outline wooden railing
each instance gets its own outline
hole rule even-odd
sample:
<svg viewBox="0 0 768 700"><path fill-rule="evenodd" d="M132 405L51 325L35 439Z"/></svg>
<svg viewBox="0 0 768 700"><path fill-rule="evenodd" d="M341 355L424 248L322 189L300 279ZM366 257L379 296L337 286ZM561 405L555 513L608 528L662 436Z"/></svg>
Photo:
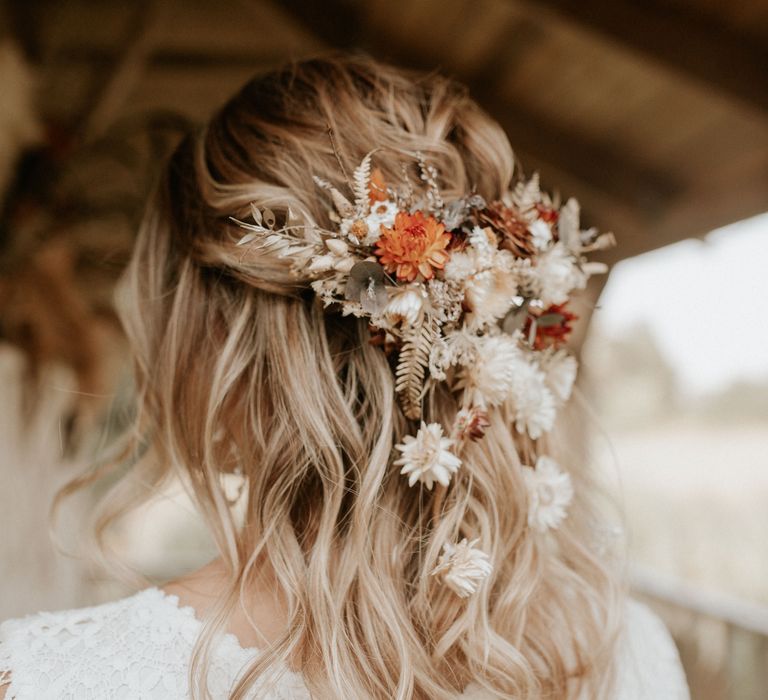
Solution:
<svg viewBox="0 0 768 700"><path fill-rule="evenodd" d="M747 602L729 595L704 590L696 586L660 575L647 569L633 568L630 575L631 585L635 596L647 602L665 621L677 643L690 686L692 700L766 700L768 696L768 607Z"/></svg>

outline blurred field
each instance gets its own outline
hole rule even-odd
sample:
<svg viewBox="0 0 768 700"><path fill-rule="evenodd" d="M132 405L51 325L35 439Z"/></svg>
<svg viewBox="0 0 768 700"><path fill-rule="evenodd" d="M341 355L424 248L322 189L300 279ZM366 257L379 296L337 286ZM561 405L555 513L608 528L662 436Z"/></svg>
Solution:
<svg viewBox="0 0 768 700"><path fill-rule="evenodd" d="M737 425L674 421L635 430L614 430L596 441L597 457L615 486L625 510L630 557L633 562L705 587L768 604L768 562L766 536L768 532L768 426L757 422Z"/></svg>

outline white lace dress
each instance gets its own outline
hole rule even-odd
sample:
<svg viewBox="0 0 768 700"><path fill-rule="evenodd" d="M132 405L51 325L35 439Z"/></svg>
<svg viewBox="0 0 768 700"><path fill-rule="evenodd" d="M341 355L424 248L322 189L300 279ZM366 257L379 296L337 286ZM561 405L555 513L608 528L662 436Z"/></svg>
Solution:
<svg viewBox="0 0 768 700"><path fill-rule="evenodd" d="M0 624L0 689L6 689L6 700L183 700L189 697L187 674L192 650L201 626L192 608L179 607L177 598L156 588L148 588L130 597L93 607L61 612L40 613ZM631 601L628 610L626 631L622 642L617 700L689 700L687 685L674 644L662 622L644 606ZM226 698L240 672L258 652L254 649L243 649L233 635L224 635L216 647L207 682L213 699ZM310 697L300 675L285 669L276 688L268 692L255 688L250 697L262 700L306 700ZM487 700L486 695L468 688L463 696L470 700Z"/></svg>

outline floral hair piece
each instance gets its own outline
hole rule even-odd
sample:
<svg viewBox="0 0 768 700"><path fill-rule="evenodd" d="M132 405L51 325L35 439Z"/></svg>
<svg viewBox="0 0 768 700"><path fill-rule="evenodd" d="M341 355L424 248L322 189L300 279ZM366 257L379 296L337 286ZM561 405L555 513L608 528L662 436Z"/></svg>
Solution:
<svg viewBox="0 0 768 700"><path fill-rule="evenodd" d="M429 491L438 483L433 508L436 516L449 481L460 471L462 447L482 438L492 419L493 410L503 404L511 409L515 430L534 443L553 428L557 410L570 398L578 363L564 348L576 316L566 308L572 292L584 288L591 274L606 272L605 265L586 260L586 253L613 245L613 236L579 228L579 204L572 198L563 203L541 191L537 174L490 203L474 192L445 202L438 187L438 172L418 153L415 158L420 184L415 189L404 163L402 184L390 187L373 164L374 151L366 155L354 172L351 184L352 201L321 177L314 180L334 204L329 216L336 226L329 231L297 220L288 210L284 226L277 227L274 212L251 205L253 222L235 221L248 231L237 243L256 245L261 252L285 259L295 276L312 288L325 307L368 320L373 338L394 361L395 387L405 418L421 424L395 448L401 454L394 462L411 487L418 482ZM534 463L523 468L528 495L528 525L538 533L559 527L573 494L570 478L551 457L540 453ZM447 542L432 573L462 598L472 594L493 569L487 555L465 538L457 544ZM460 392L458 412L451 426L422 420L422 398L436 382L446 382L453 391Z"/></svg>

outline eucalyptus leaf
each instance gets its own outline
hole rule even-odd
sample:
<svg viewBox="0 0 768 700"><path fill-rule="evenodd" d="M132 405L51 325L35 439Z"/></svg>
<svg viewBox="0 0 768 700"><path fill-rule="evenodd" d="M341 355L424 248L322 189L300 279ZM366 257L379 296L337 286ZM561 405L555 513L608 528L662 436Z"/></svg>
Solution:
<svg viewBox="0 0 768 700"><path fill-rule="evenodd" d="M513 308L507 313L502 321L502 330L508 334L514 334L517 330L521 330L524 326L528 316L528 309L530 301L525 299L520 306Z"/></svg>
<svg viewBox="0 0 768 700"><path fill-rule="evenodd" d="M371 261L362 261L356 263L350 270L345 289L345 299L352 301L359 302L367 313L372 314L382 311L387 302L387 295L384 283L385 277L383 268L379 263Z"/></svg>

